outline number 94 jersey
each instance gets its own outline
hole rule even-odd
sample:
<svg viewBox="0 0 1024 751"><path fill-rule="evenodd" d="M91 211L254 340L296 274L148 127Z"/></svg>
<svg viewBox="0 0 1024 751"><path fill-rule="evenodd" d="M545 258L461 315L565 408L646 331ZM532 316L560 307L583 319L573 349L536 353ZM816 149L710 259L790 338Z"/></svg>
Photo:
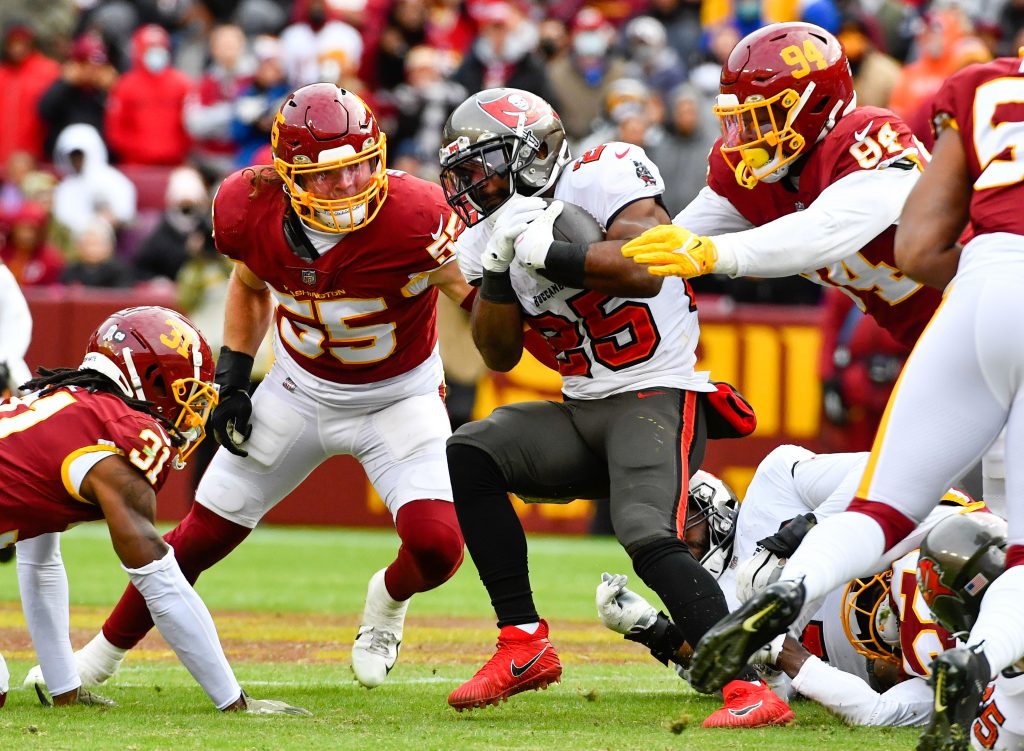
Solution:
<svg viewBox="0 0 1024 751"><path fill-rule="evenodd" d="M707 374L694 372L699 329L696 304L688 284L677 278L665 278L660 294L649 299L616 298L598 292L564 287L514 261L510 270L514 288L529 325L545 337L555 353L566 398L593 399L651 387L671 387L697 391L712 391ZM565 167L555 187L554 198L585 208L604 227L608 227L622 210L634 201L660 197L665 187L657 168L640 147L615 141L591 149ZM466 229L457 242L459 265L470 284L482 277L481 256L493 229L491 218Z"/></svg>
<svg viewBox="0 0 1024 751"><path fill-rule="evenodd" d="M82 497L79 491L86 474L98 461L113 455L123 455L146 479L156 492L164 485L177 452L164 429L155 418L131 408L115 395L67 386L40 398L37 393L0 401L0 548L46 533L63 531L73 524L104 518L101 508Z"/></svg>

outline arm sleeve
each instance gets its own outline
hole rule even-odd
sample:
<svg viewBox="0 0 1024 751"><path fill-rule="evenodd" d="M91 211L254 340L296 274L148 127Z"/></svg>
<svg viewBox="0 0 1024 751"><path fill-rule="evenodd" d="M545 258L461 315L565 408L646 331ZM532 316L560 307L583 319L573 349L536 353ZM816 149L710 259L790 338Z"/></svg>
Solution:
<svg viewBox="0 0 1024 751"><path fill-rule="evenodd" d="M13 274L6 266L0 263L0 361L10 362L15 361L22 362L31 340L32 328L32 319L27 303Z"/></svg>
<svg viewBox="0 0 1024 751"><path fill-rule="evenodd" d="M916 183L919 171L893 168L855 171L843 177L825 189L813 203L804 210L781 217L764 225L743 231L711 236L720 254L714 271L734 276L784 277L825 267L854 253L897 221L908 194ZM694 232L699 232L690 225L682 225Z"/></svg>
<svg viewBox="0 0 1024 751"><path fill-rule="evenodd" d="M223 709L239 698L241 689L226 659L211 616L206 606L181 572L171 548L164 557L138 569L124 567L132 582L145 600L157 628L185 666L219 709Z"/></svg>
<svg viewBox="0 0 1024 751"><path fill-rule="evenodd" d="M699 235L709 235L714 233L737 232L750 229L753 225L736 209L730 201L706 185L689 204L673 218L673 224L689 230Z"/></svg>
<svg viewBox="0 0 1024 751"><path fill-rule="evenodd" d="M69 615L68 582L60 551L59 533L49 533L16 543L17 573L24 615L46 684L51 695L64 694L82 685L76 669L69 633Z"/></svg>
<svg viewBox="0 0 1024 751"><path fill-rule="evenodd" d="M812 655L804 664L792 683L795 690L829 709L851 724L859 726L880 727L905 727L922 726L928 721L933 701L931 689L923 679L915 678L898 684L883 694L879 694L858 677L840 670L825 663Z"/></svg>

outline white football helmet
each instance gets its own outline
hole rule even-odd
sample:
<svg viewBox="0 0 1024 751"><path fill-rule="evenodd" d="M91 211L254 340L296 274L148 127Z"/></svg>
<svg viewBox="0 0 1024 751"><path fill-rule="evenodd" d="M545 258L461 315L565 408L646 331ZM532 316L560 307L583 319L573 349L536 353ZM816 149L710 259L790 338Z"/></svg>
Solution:
<svg viewBox="0 0 1024 751"><path fill-rule="evenodd" d="M699 470L694 473L689 482L687 519L685 525L686 531L702 522L707 521L707 550L700 558L700 564L717 579L722 575L732 562L736 518L739 508L739 500L730 488L716 476L703 470Z"/></svg>

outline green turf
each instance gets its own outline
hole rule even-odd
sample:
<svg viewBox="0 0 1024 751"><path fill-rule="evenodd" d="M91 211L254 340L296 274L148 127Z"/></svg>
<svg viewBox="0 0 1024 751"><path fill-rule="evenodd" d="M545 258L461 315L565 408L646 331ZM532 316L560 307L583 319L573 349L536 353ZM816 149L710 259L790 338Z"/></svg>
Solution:
<svg viewBox="0 0 1024 751"><path fill-rule="evenodd" d="M790 749L853 751L914 748L917 730L849 728L810 702L796 703L797 726L753 731L705 731L699 723L719 702L689 691L673 673L653 662L646 652L595 625L593 594L601 570L628 571L628 560L612 539L532 538L529 545L539 611L552 622L552 637L566 665L562 684L547 691L519 695L500 707L459 714L448 708L444 696L477 669L493 644L492 613L470 560L444 588L416 597L409 614L403 657L385 685L369 692L356 685L347 664L348 640L357 621L369 575L391 560L397 542L392 532L278 529L258 530L236 553L202 578L199 590L221 623L239 679L253 695L285 699L313 710L313 719L219 715L182 667L169 661L132 658L103 692L120 703L117 709L77 707L59 711L41 709L27 690L13 690L0 716L0 739L3 749L364 749L542 749L546 750L599 749L702 751ZM88 525L66 533L63 546L74 605L103 606L76 610L72 626L92 634L127 581L115 560L102 526ZM335 641L341 656L333 660L311 654L272 663L243 650L245 643L227 635L239 614L232 611L263 611L287 624L301 642ZM13 566L0 568L0 601L14 600L16 587ZM18 685L30 663L24 653L10 662L13 684ZM451 659L432 661L430 638L444 641ZM342 627L325 635L325 622ZM260 632L253 640L276 638Z"/></svg>

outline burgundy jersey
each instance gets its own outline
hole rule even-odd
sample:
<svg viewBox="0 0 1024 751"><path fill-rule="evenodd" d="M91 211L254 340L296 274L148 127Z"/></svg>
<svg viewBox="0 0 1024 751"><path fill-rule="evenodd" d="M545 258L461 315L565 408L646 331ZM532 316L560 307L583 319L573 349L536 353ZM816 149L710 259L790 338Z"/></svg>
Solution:
<svg viewBox="0 0 1024 751"><path fill-rule="evenodd" d="M99 451L105 456L119 454L135 466L156 491L163 485L177 452L164 429L154 417L131 408L115 395L67 386L39 399L37 394L0 401L0 549L20 539L27 539L46 533L63 531L73 524L103 518L102 509L79 495L77 488L84 474L75 462Z"/></svg>
<svg viewBox="0 0 1024 751"><path fill-rule="evenodd" d="M985 64L972 65L956 73L945 82L933 101L932 120L937 127L941 127L946 117L950 117L957 128L966 156L968 172L973 185L970 214L974 235L1002 232L1024 235L1024 211L1021 207L1024 195L1020 185L1024 179L1024 60L1017 58L1001 58Z"/></svg>
<svg viewBox="0 0 1024 751"><path fill-rule="evenodd" d="M438 186L402 172L389 171L388 196L374 220L365 227L341 236L335 246L311 262L294 252L283 229L285 220L293 221L288 200L279 181L262 182L254 189L252 168L226 177L215 198L213 218L215 245L222 254L241 262L270 286L276 303L274 336L301 367L320 379L345 384L372 383L406 373L429 358L436 344L436 288L427 284L427 275L454 259L453 239L461 227Z"/></svg>
<svg viewBox="0 0 1024 751"><path fill-rule="evenodd" d="M740 186L719 150L721 139L712 148L709 158L708 186L724 197L755 227L808 207L826 188L853 172L876 169L888 162L909 160L921 167L918 147L908 126L889 110L871 107L862 107L843 117L806 158L799 176L799 188L793 191L787 179L774 183L758 182L752 190ZM840 262L804 275L823 284L840 288L895 338L908 346L913 345L939 304L941 292L917 283L899 271L895 264L893 246L896 226L891 226Z"/></svg>

